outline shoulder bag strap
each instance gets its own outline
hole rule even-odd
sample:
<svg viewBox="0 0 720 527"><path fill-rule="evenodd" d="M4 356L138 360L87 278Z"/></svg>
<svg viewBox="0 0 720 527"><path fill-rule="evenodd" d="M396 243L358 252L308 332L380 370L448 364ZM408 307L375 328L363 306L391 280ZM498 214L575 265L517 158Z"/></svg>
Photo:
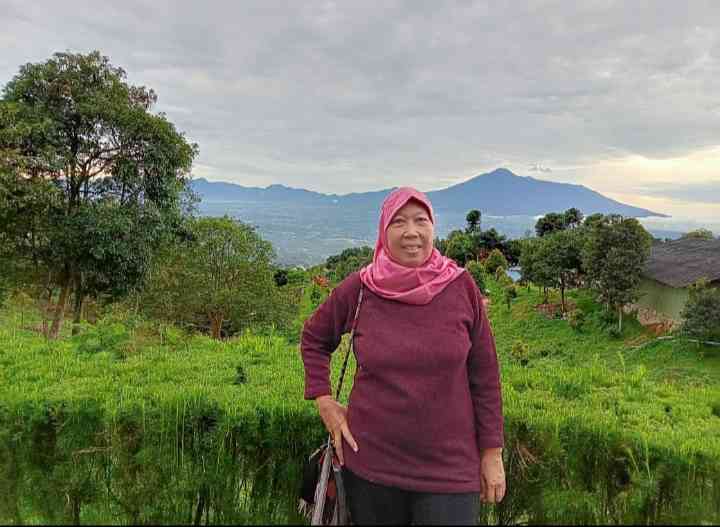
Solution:
<svg viewBox="0 0 720 527"><path fill-rule="evenodd" d="M350 340L344 361L335 398L339 402L339 398L350 353L353 348L353 339L363 295L363 285L361 281L357 305L351 328Z"/></svg>

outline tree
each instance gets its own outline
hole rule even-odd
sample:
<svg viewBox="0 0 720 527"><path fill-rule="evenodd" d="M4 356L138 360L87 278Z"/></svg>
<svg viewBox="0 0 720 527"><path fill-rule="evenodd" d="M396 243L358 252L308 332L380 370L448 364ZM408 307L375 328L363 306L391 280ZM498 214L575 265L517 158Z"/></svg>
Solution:
<svg viewBox="0 0 720 527"><path fill-rule="evenodd" d="M474 259L474 245L471 236L460 230L454 230L449 233L444 247L445 255L446 256L455 260L460 266L464 266L468 260Z"/></svg>
<svg viewBox="0 0 720 527"><path fill-rule="evenodd" d="M581 225L583 220L583 214L578 208L573 207L568 209L563 213L565 222L566 228L575 228Z"/></svg>
<svg viewBox="0 0 720 527"><path fill-rule="evenodd" d="M338 255L330 256L326 261L326 268L331 272L333 280L337 282L341 281L353 272L357 271L372 262L374 251L368 246L348 248Z"/></svg>
<svg viewBox="0 0 720 527"><path fill-rule="evenodd" d="M467 262L465 266L466 270L474 280L480 291L484 294L486 294L486 276L483 265L480 263L472 260Z"/></svg>
<svg viewBox="0 0 720 527"><path fill-rule="evenodd" d="M23 256L48 269L49 280L61 289L55 307L50 337L57 337L71 289L76 294L76 313L86 294L103 292L88 286L104 284L115 290L122 279L128 281L122 288L128 291L145 272L142 258L137 259L132 272L122 274L112 267L113 278L96 280L107 262L108 248L112 246L120 225L135 221L137 228L131 231L141 237L132 241L126 233L120 242L130 248L158 244L160 235L176 230L188 204L183 198L197 146L188 142L163 115L149 112L158 98L152 90L127 84L125 71L110 64L109 60L96 51L88 54L57 53L46 62L22 65L19 73L5 86L0 104L0 171L6 175L4 181L26 196L41 196L49 215L35 215L39 223L30 230L13 234L17 246L36 235L33 249L24 252ZM22 209L12 204L6 214L12 218L21 218ZM87 242L93 235L107 242L102 248ZM97 218L108 220L99 222L109 230L97 232ZM81 230L87 228L95 229L94 234Z"/></svg>
<svg viewBox="0 0 720 527"><path fill-rule="evenodd" d="M533 283L542 288L543 294L543 303L548 303L548 289L556 286L556 274L549 259L545 256L547 253L547 241L545 238L537 237L523 240L523 247L520 258L521 274L521 280L529 283Z"/></svg>
<svg viewBox="0 0 720 527"><path fill-rule="evenodd" d="M536 233L538 237L542 237L548 234L562 230L566 228L566 217L563 213L550 212L537 220L535 227Z"/></svg>
<svg viewBox="0 0 720 527"><path fill-rule="evenodd" d="M704 239L711 240L715 239L714 234L711 230L703 228L697 228L699 229L692 230L686 233L681 236L682 239L692 238L697 239Z"/></svg>
<svg viewBox="0 0 720 527"><path fill-rule="evenodd" d="M606 216L601 213L595 213L585 217L583 222L583 226L587 227L591 227L594 225L603 221Z"/></svg>
<svg viewBox="0 0 720 527"><path fill-rule="evenodd" d="M277 286L281 287L288 284L288 269L277 269L274 273L273 277Z"/></svg>
<svg viewBox="0 0 720 527"><path fill-rule="evenodd" d="M569 229L553 233L542 238L538 255L539 264L543 269L543 274L545 285L559 289L561 296L561 309L564 314L566 310L565 292L568 287L577 285L577 277L581 273L582 263L581 253L583 241L578 229Z"/></svg>
<svg viewBox="0 0 720 527"><path fill-rule="evenodd" d="M607 307L617 309L618 313L618 331L622 332L622 309L624 305L636 301L639 296L639 286L644 265L649 255L653 238L635 218L624 218L620 215L613 214L604 217L602 220L594 222L588 230L587 238L582 251L582 264L587 273L591 288L596 290Z"/></svg>
<svg viewBox="0 0 720 527"><path fill-rule="evenodd" d="M481 226L481 213L479 210L473 209L466 214L466 221L467 223L466 232L469 233L480 231L482 231Z"/></svg>
<svg viewBox="0 0 720 527"><path fill-rule="evenodd" d="M537 236L540 237L556 232L571 228L575 228L581 225L583 220L583 213L578 209L573 207L564 211L563 213L551 212L542 217L537 220L535 228Z"/></svg>
<svg viewBox="0 0 720 527"><path fill-rule="evenodd" d="M695 338L701 341L709 341L720 342L720 288L710 286L708 280L700 279L689 288L689 297L681 313L682 322L681 333L686 336Z"/></svg>
<svg viewBox="0 0 720 527"><path fill-rule="evenodd" d="M286 302L279 294L271 264L275 254L271 244L260 237L252 227L226 216L221 218L203 218L192 222L189 228L190 235L187 241L168 244L158 255L143 296L143 305L153 316L173 322L209 329L211 337L219 339L225 326L233 326L237 331L252 324L282 323L277 313L288 311L282 307Z"/></svg>
<svg viewBox="0 0 720 527"><path fill-rule="evenodd" d="M493 249L488 256L484 262L486 271L491 274L495 274L498 268L508 269L508 265L507 261L502 253L499 249Z"/></svg>

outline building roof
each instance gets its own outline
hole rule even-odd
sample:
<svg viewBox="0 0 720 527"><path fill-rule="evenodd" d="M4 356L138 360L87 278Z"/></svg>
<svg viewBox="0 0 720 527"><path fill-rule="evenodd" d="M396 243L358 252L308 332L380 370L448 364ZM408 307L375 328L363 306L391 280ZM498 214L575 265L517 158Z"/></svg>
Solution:
<svg viewBox="0 0 720 527"><path fill-rule="evenodd" d="M666 242L657 242L652 245L650 256L646 262L643 275L673 287L686 287L703 276L711 282L720 280L720 239L685 238Z"/></svg>

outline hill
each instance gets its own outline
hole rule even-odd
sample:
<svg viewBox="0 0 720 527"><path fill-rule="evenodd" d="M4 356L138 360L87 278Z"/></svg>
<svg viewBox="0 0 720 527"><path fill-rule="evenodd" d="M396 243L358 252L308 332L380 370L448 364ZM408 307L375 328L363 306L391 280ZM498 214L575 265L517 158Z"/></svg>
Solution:
<svg viewBox="0 0 720 527"><path fill-rule="evenodd" d="M618 202L582 185L546 181L517 175L505 168L499 168L494 171L476 176L466 181L443 189L426 192L437 211L452 211L478 209L484 214L501 216L514 215L534 216L575 207L587 214L600 213L615 213L633 217L666 216L660 213ZM206 201L237 201L311 205L317 205L341 208L365 209L369 211L377 211L385 197L393 188L367 192L344 194L328 194L276 184L264 188L250 187L224 182L212 182L200 177L192 182L193 189Z"/></svg>

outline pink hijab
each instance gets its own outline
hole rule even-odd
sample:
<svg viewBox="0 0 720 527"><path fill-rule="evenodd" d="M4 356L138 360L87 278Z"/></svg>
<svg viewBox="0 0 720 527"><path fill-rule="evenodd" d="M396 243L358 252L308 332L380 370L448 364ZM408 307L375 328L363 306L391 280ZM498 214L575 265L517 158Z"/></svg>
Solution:
<svg viewBox="0 0 720 527"><path fill-rule="evenodd" d="M379 223L379 230L372 263L360 269L360 279L370 290L382 297L405 303L419 305L427 304L465 270L451 259L444 256L434 246L428 259L419 267L406 267L392 260L388 250L386 231L396 212L411 199L416 199L427 208L431 223L436 224L431 203L425 194L411 187L401 187L388 194L383 203Z"/></svg>

